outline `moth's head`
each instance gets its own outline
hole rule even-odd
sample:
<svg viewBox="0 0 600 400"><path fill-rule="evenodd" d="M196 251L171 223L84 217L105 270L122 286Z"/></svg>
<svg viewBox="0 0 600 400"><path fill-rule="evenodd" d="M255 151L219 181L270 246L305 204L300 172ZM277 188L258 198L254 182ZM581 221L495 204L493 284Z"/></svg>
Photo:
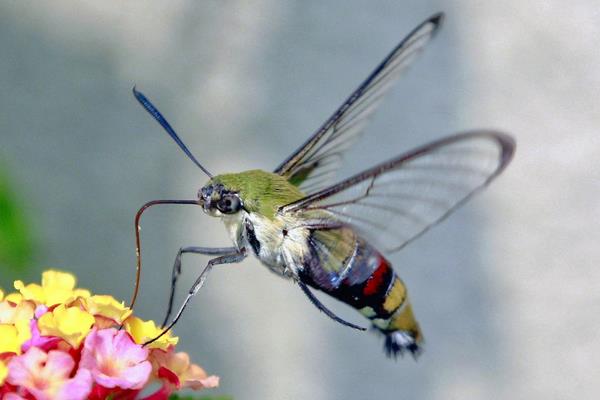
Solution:
<svg viewBox="0 0 600 400"><path fill-rule="evenodd" d="M199 203L209 215L216 216L232 215L242 210L248 213L257 213L268 218L273 218L279 207L304 197L297 187L289 183L285 177L272 173L260 170L250 170L245 172L224 174L212 177L204 187L198 193Z"/></svg>
<svg viewBox="0 0 600 400"><path fill-rule="evenodd" d="M199 204L202 206L204 211L208 214L215 217L234 214L240 211L243 207L243 203L238 192L227 186L215 179L211 179L208 183L201 188L198 193Z"/></svg>

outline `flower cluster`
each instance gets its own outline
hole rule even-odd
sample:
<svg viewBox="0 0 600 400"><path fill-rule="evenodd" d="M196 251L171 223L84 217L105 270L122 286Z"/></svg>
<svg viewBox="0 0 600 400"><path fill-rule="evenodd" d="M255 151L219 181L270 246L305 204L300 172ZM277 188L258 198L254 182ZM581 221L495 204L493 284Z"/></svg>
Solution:
<svg viewBox="0 0 600 400"><path fill-rule="evenodd" d="M168 333L147 346L141 345L162 332L153 321L144 321L132 315L132 311L109 295L92 295L88 290L76 288L75 276L50 269L42 274L42 284L25 284L21 281L14 281L16 292L5 294L0 289L0 398L9 400L24 399L135 399L150 391L149 387L156 386L157 390L143 398L147 400L167 399L175 390L183 388L200 389L218 386L218 376L208 376L202 368L191 363L187 354L174 349L178 339Z"/></svg>

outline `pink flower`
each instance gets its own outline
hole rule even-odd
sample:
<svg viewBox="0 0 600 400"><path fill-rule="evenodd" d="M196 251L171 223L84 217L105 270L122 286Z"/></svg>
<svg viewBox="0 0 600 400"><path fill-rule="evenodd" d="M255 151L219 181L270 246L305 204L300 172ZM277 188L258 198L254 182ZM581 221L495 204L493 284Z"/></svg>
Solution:
<svg viewBox="0 0 600 400"><path fill-rule="evenodd" d="M54 350L47 353L35 347L31 347L24 355L13 357L10 362L7 382L25 389L38 400L54 399L75 400L85 399L91 390L92 382L90 371L79 369L73 378L69 378L75 366L75 362L69 354L58 350Z"/></svg>
<svg viewBox="0 0 600 400"><path fill-rule="evenodd" d="M3 398L2 396L2 400L28 400L15 393L7 393Z"/></svg>
<svg viewBox="0 0 600 400"><path fill-rule="evenodd" d="M167 400L175 390L190 388L196 390L214 387L218 384L218 376L209 376L184 353L174 352L177 339L170 332L144 349L141 344L157 336L162 330L152 321L146 321L132 315L132 310L109 295L92 295L88 290L76 288L74 275L48 270L43 276L42 284L26 284L20 281L14 283L19 292L5 294L0 289L0 400L83 400L135 400ZM153 388L158 388L152 394L147 395ZM123 329L115 329L120 324Z"/></svg>
<svg viewBox="0 0 600 400"><path fill-rule="evenodd" d="M22 345L22 350L27 351L30 347L34 346L42 349L47 351L55 347L57 343L61 340L61 338L52 336L41 336L37 323L37 320L44 314L49 310L45 305L40 305L35 308L34 318L30 320L30 324L31 338Z"/></svg>
<svg viewBox="0 0 600 400"><path fill-rule="evenodd" d="M26 351L32 347L37 347L46 351L56 346L56 345L62 338L51 336L41 336L37 323L37 320L33 319L30 322L31 338L22 344L22 351Z"/></svg>
<svg viewBox="0 0 600 400"><path fill-rule="evenodd" d="M184 352L175 352L171 349L171 351L153 350L151 357L157 370L157 375L177 389L186 388L190 388L194 390L199 390L203 388L216 388L219 384L219 377L213 375L209 377L204 370L196 364L192 364L188 354Z"/></svg>
<svg viewBox="0 0 600 400"><path fill-rule="evenodd" d="M147 360L149 351L133 341L127 332L111 329L92 330L85 340L80 365L80 369L84 368L90 370L95 382L106 388L141 389L147 382L152 369L151 363Z"/></svg>

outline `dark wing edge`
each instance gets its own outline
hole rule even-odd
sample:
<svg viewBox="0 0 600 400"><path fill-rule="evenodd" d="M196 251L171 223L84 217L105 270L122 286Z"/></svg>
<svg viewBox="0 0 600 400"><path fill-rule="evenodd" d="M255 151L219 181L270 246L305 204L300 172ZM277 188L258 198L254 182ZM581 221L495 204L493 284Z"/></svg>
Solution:
<svg viewBox="0 0 600 400"><path fill-rule="evenodd" d="M358 204L361 200L369 197L369 193L378 178L391 171L398 171L409 170L411 162L419 161L438 151L442 152L453 145L460 145L462 141L468 143L472 139L492 139L498 147L498 158L496 168L486 174L486 178L474 185L463 190L451 204L442 207L442 211L438 213L435 217L407 230L407 235L400 245L383 250L389 252L393 252L399 250L442 221L479 191L486 186L504 170L513 158L516 147L514 139L510 136L501 132L489 131L471 131L444 138L427 144L351 177L337 184L301 199L281 207L278 212L282 214L302 212L312 210L333 210L337 207L354 203ZM336 212L342 222L353 227L360 226L372 229L374 224L369 228L367 219L361 220L361 212L356 212L354 216ZM353 186L360 187L360 191L348 200L335 202L336 194L353 189ZM389 212L391 217L399 210L391 208ZM364 187L360 185L369 182L368 186ZM358 229L362 234L365 230ZM368 205L362 203L363 208Z"/></svg>
<svg viewBox="0 0 600 400"><path fill-rule="evenodd" d="M372 114L379 102L409 63L424 47L439 30L444 18L444 13L437 13L423 22L409 33L388 55L320 128L309 138L289 157L276 168L274 172L281 175L286 175L291 182L298 186L310 178L313 173L322 181L312 184L313 188L321 186L327 178L332 177L341 158L341 154L358 138L362 132L364 124ZM317 172L320 167L327 170Z"/></svg>

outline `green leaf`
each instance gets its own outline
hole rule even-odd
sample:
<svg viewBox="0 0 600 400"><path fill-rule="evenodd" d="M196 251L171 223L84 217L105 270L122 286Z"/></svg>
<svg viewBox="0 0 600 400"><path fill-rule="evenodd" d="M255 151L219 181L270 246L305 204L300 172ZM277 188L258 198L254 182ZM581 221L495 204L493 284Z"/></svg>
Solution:
<svg viewBox="0 0 600 400"><path fill-rule="evenodd" d="M22 271L31 260L33 245L28 222L23 211L22 203L19 200L9 179L5 169L0 164L0 265L8 267L16 271Z"/></svg>

